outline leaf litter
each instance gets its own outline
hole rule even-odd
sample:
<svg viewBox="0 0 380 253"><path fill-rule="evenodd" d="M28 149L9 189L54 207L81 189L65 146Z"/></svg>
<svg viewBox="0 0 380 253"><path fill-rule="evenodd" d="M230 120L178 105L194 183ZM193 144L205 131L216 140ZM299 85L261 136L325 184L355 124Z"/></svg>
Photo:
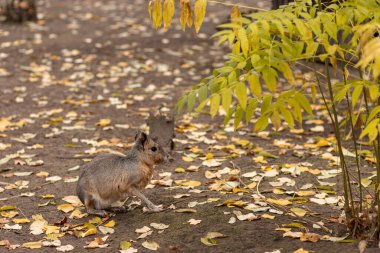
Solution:
<svg viewBox="0 0 380 253"><path fill-rule="evenodd" d="M24 40L20 34L3 32L11 28L4 25L0 30L1 50L19 50L23 58L16 68L11 61L0 68L0 79L15 81L16 87L6 84L1 94L3 100L15 110L0 117L0 169L4 184L0 184L1 201L5 201L0 210L0 228L23 233L25 240L15 241L11 236L0 242L0 247L29 249L47 247L52 247L61 252L86 250L94 248L111 248L115 234L127 234L122 241L116 243L121 252L133 252L145 248L153 251L175 246L166 244L165 237L179 226L190 231L214 231L218 224L209 223L203 211L208 210L227 226L248 226L255 230L256 223L274 230L273 221L283 224L277 232L301 242L317 243L321 240L338 240L322 228L332 223L339 224L339 211L332 216L318 216L325 210L342 210L343 200L336 191L336 178L342 173L337 168L338 160L333 149L334 139L322 135L326 118L322 111L316 113L322 120L304 124L312 133L283 129L280 136L268 131L253 133L248 126L241 126L235 134L230 123L223 132L220 123L192 118L190 114L181 115L176 122L176 161L153 179L147 192L153 195L157 191L157 203L169 198L174 201L166 212L139 220L130 224L88 216L78 198L72 194L83 164L90 159L85 156L103 153L125 153L133 141L133 130L144 126L144 118L161 103L167 111L175 100L184 90L179 85L201 79L196 70L211 64L198 56L204 53L224 55L224 50L206 45L198 46L188 45L177 52L168 46L163 52L171 52L159 59L155 58L158 49L149 44L142 50L136 42L127 43L120 39L143 34L150 39L158 36L150 27L149 20L140 21L144 7L133 7L121 2L117 4L111 2L87 7L77 2L73 8L66 6L55 17L66 34L43 19L39 23L48 32L40 32L31 28L25 32L35 39ZM223 245L234 236L226 229L220 232L197 232L202 247ZM53 54L47 51L37 54L43 45L57 42L60 36L71 36L76 43L65 45ZM116 56L108 57L87 52L83 45L99 50L112 50ZM118 5L127 9L138 8L140 14L126 17L125 13L116 12ZM91 33L86 33L92 21L101 26ZM180 222L171 224L171 219L158 219L165 216L176 217ZM110 28L114 35L106 39L103 32ZM129 206L140 207L132 212L138 212L142 204L130 202ZM300 219L312 219L312 223L298 223ZM118 18L111 22L107 16L111 13ZM370 178L362 181L363 185L370 185ZM71 159L57 158L65 153ZM171 33L169 40L180 39ZM35 241L26 240L31 233ZM347 157L353 153L349 150L345 150ZM105 13L105 19L95 12ZM297 252L309 252L301 247ZM316 158L305 161L302 157ZM173 63L182 60L182 65ZM161 81L161 76L170 79ZM53 8L43 11L54 12ZM367 155L366 160L374 159ZM144 103L149 97L151 101Z"/></svg>

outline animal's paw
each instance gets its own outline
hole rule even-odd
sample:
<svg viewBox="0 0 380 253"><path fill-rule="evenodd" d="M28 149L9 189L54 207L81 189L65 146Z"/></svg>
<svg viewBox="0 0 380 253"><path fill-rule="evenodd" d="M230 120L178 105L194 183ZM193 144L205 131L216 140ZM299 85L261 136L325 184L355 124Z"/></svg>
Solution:
<svg viewBox="0 0 380 253"><path fill-rule="evenodd" d="M113 207L109 209L111 211L115 213L125 213L129 211L128 207L124 206L119 206L121 207Z"/></svg>
<svg viewBox="0 0 380 253"><path fill-rule="evenodd" d="M92 210L87 213L95 215L102 217L104 217L108 216L108 214L105 210Z"/></svg>
<svg viewBox="0 0 380 253"><path fill-rule="evenodd" d="M151 206L147 208L145 207L143 208L143 212L152 213L162 212L165 209L161 206L163 205L153 205L155 206Z"/></svg>

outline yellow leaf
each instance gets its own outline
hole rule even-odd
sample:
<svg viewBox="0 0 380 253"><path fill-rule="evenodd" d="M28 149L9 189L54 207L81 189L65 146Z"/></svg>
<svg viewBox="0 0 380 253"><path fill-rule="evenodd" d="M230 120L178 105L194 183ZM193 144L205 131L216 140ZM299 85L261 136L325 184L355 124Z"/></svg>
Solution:
<svg viewBox="0 0 380 253"><path fill-rule="evenodd" d="M285 206L293 204L288 200L286 199L275 199L269 198L266 200L270 203L276 204L281 206Z"/></svg>
<svg viewBox="0 0 380 253"><path fill-rule="evenodd" d="M213 157L214 157L212 153L207 153L205 157L207 161L208 160L213 159Z"/></svg>
<svg viewBox="0 0 380 253"><path fill-rule="evenodd" d="M125 250L129 249L132 245L129 241L121 241L119 245L120 250Z"/></svg>
<svg viewBox="0 0 380 253"><path fill-rule="evenodd" d="M181 26L184 31L186 29L186 25L188 22L189 17L191 20L191 13L190 0L181 0L180 3L181 10L180 21Z"/></svg>
<svg viewBox="0 0 380 253"><path fill-rule="evenodd" d="M202 243L208 246L212 246L217 245L216 240L211 238L206 237L202 237L201 240Z"/></svg>
<svg viewBox="0 0 380 253"><path fill-rule="evenodd" d="M59 227L57 226L51 226L49 225L45 227L46 231L44 232L48 235L49 234L54 234L59 233Z"/></svg>
<svg viewBox="0 0 380 253"><path fill-rule="evenodd" d="M186 156L182 156L182 160L186 162L192 162L194 159L190 157Z"/></svg>
<svg viewBox="0 0 380 253"><path fill-rule="evenodd" d="M254 157L253 159L256 163L260 163L267 164L268 163L264 158L263 156L256 156L258 157Z"/></svg>
<svg viewBox="0 0 380 253"><path fill-rule="evenodd" d="M256 182L253 182L251 183L247 185L246 184L246 188L251 189L255 188L257 184Z"/></svg>
<svg viewBox="0 0 380 253"><path fill-rule="evenodd" d="M13 219L13 222L17 224L28 223L30 222L30 220L26 218L22 218L18 219Z"/></svg>
<svg viewBox="0 0 380 253"><path fill-rule="evenodd" d="M185 171L185 169L183 168L176 168L175 171L177 173L184 173Z"/></svg>
<svg viewBox="0 0 380 253"><path fill-rule="evenodd" d="M152 16L153 23L156 29L160 28L162 24L162 0L155 0L154 2Z"/></svg>
<svg viewBox="0 0 380 253"><path fill-rule="evenodd" d="M367 187L370 185L371 185L372 181L371 179L367 178L362 178L361 181L362 186Z"/></svg>
<svg viewBox="0 0 380 253"><path fill-rule="evenodd" d="M175 5L174 0L164 0L164 13L163 17L164 23L164 28L167 29L171 26L172 19L174 15L175 7Z"/></svg>
<svg viewBox="0 0 380 253"><path fill-rule="evenodd" d="M188 182L184 182L180 185L185 186L189 186L196 187L201 185L201 182L197 181L186 181Z"/></svg>
<svg viewBox="0 0 380 253"><path fill-rule="evenodd" d="M105 227L112 228L115 226L115 222L116 221L112 220L110 221L104 225Z"/></svg>
<svg viewBox="0 0 380 253"><path fill-rule="evenodd" d="M85 237L86 237L97 233L97 231L96 227L94 227L89 229L85 232L81 234L83 235L80 236Z"/></svg>
<svg viewBox="0 0 380 253"><path fill-rule="evenodd" d="M57 209L66 213L67 213L74 210L74 209L73 205L66 203L68 204L62 204L58 206L57 205Z"/></svg>
<svg viewBox="0 0 380 253"><path fill-rule="evenodd" d="M311 196L316 194L316 192L311 190L303 190L305 191L301 191L295 192L300 196Z"/></svg>
<svg viewBox="0 0 380 253"><path fill-rule="evenodd" d="M102 223L102 219L99 217L97 216L88 221L90 224L101 224Z"/></svg>
<svg viewBox="0 0 380 253"><path fill-rule="evenodd" d="M207 0L196 0L194 6L194 24L197 34L203 22L204 17L206 12L207 4Z"/></svg>
<svg viewBox="0 0 380 253"><path fill-rule="evenodd" d="M285 191L281 189L277 188L275 188L271 191L275 194L279 194L280 195L285 193Z"/></svg>
<svg viewBox="0 0 380 253"><path fill-rule="evenodd" d="M306 215L307 211L303 209L299 208L291 208L290 210L295 214L300 217L304 217Z"/></svg>
<svg viewBox="0 0 380 253"><path fill-rule="evenodd" d="M303 250L305 249L301 248L297 250L292 253L309 253L309 251L307 250Z"/></svg>
<svg viewBox="0 0 380 253"><path fill-rule="evenodd" d="M289 224L284 224L283 227L288 228L305 228L302 224L294 222Z"/></svg>
<svg viewBox="0 0 380 253"><path fill-rule="evenodd" d="M263 218L270 219L274 219L275 217L275 216L267 214L264 214L260 216Z"/></svg>
<svg viewBox="0 0 380 253"><path fill-rule="evenodd" d="M0 209L0 211L8 211L16 209L16 207L15 206L5 205L7 206L2 206Z"/></svg>
<svg viewBox="0 0 380 253"><path fill-rule="evenodd" d="M36 241L38 242L31 242L23 243L21 246L21 247L26 248L33 249L37 249L42 247L42 242L40 241Z"/></svg>
<svg viewBox="0 0 380 253"><path fill-rule="evenodd" d="M319 169L309 169L308 172L314 175L319 175L321 173Z"/></svg>
<svg viewBox="0 0 380 253"><path fill-rule="evenodd" d="M96 123L97 126L106 127L104 126L109 126L111 122L111 120L109 119L101 119L100 121Z"/></svg>
<svg viewBox="0 0 380 253"><path fill-rule="evenodd" d="M330 146L329 142L325 139L320 139L316 144L317 147L323 147Z"/></svg>
<svg viewBox="0 0 380 253"><path fill-rule="evenodd" d="M9 126L11 126L12 123L11 122L9 119L10 118L0 118L0 132L4 132Z"/></svg>
<svg viewBox="0 0 380 253"><path fill-rule="evenodd" d="M242 51L245 57L247 57L249 49L249 44L246 31L244 28L240 28L238 31L238 38L239 38Z"/></svg>
<svg viewBox="0 0 380 253"><path fill-rule="evenodd" d="M54 198L56 196L52 194L47 194L40 196L44 199Z"/></svg>
<svg viewBox="0 0 380 253"><path fill-rule="evenodd" d="M6 218L12 218L19 214L17 211L6 211L8 212L4 211L2 211L1 210L0 215Z"/></svg>

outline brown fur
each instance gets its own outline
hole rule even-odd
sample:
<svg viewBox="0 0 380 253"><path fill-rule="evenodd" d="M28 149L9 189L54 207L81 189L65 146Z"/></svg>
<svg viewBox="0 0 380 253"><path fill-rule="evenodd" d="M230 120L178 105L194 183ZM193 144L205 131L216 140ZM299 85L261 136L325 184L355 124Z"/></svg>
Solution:
<svg viewBox="0 0 380 253"><path fill-rule="evenodd" d="M86 207L88 213L96 214L102 216L106 215L105 209L110 208L111 204L119 200L122 200L131 195L135 195L143 200L151 211L156 212L162 210L147 199L140 191L146 187L152 177L154 165L162 162L167 157L161 146L143 132L139 132L135 138L135 143L130 153L125 157L112 154L98 157L85 166L84 170L78 181L77 190L78 196Z"/></svg>

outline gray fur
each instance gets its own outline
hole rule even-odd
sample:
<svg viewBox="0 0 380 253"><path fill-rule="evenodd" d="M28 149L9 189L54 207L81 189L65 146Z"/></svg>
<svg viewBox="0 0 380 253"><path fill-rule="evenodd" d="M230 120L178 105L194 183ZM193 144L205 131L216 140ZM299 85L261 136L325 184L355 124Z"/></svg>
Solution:
<svg viewBox="0 0 380 253"><path fill-rule="evenodd" d="M143 200L150 210L155 211L160 211L162 210L147 199L140 191L145 188L152 175L154 165L163 161L166 156L162 148L144 133L138 133L136 137L136 141L129 154L125 157L113 154L102 155L97 157L88 164L84 166L84 170L78 181L77 190L77 195L86 207L88 213L104 216L107 213L103 210L110 207L112 203L124 199L130 195L135 195Z"/></svg>

